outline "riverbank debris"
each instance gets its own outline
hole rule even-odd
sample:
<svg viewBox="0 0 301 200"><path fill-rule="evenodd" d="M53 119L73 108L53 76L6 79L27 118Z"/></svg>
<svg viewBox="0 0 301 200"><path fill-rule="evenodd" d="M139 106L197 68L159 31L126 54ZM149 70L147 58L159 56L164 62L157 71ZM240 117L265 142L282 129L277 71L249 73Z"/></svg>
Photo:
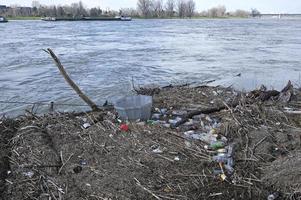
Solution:
<svg viewBox="0 0 301 200"><path fill-rule="evenodd" d="M114 110L101 110L79 114L55 112L41 116L26 115L10 120L4 118L0 120L0 131L2 136L0 140L1 153L0 168L1 172L0 191L3 198L8 199L126 199L231 199L297 199L301 197L300 163L301 137L301 116L285 112L287 107L293 110L301 110L301 91L294 89L289 101L279 101L280 93L269 98L259 98L260 94L254 92L255 96L228 88L203 86L193 87L187 86L174 86L156 89L160 92L151 92L153 96L152 119L147 121L139 120L130 122L120 119ZM130 130L125 134L120 134L121 124L126 124ZM92 125L86 129L82 128L83 121ZM30 177L23 174L31 172ZM102 120L93 120L100 116ZM269 91L262 89L259 93Z"/></svg>

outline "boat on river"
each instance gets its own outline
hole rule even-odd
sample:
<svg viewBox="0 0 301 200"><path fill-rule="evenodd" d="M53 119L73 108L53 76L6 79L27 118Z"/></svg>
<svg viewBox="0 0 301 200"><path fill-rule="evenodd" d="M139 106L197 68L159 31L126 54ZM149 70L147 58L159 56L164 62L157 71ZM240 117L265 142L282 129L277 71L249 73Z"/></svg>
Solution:
<svg viewBox="0 0 301 200"><path fill-rule="evenodd" d="M1 16L0 17L0 23L4 23L9 21L5 18L6 17Z"/></svg>
<svg viewBox="0 0 301 200"><path fill-rule="evenodd" d="M46 21L130 21L133 19L130 17L121 16L118 16L114 17L60 17L47 17L41 18L41 20Z"/></svg>

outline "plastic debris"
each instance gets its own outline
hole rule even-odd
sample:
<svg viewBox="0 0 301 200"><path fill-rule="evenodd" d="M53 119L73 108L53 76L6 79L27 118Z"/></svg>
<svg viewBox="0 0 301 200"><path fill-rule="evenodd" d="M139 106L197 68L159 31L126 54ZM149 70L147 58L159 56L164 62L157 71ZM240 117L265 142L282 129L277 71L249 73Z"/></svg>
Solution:
<svg viewBox="0 0 301 200"><path fill-rule="evenodd" d="M176 119L170 119L168 122L173 126L175 126L178 122L182 120L182 118L178 117L174 118Z"/></svg>
<svg viewBox="0 0 301 200"><path fill-rule="evenodd" d="M155 125L160 123L160 121L156 120L147 120L146 124L147 123L149 125Z"/></svg>
<svg viewBox="0 0 301 200"><path fill-rule="evenodd" d="M152 119L161 119L159 118L163 115L159 113L155 113L152 115Z"/></svg>
<svg viewBox="0 0 301 200"><path fill-rule="evenodd" d="M213 122L213 120L207 115L205 118L208 122Z"/></svg>
<svg viewBox="0 0 301 200"><path fill-rule="evenodd" d="M210 148L213 150L218 150L216 149L224 148L225 144L223 143L225 142L217 141L215 142L214 142L210 144Z"/></svg>
<svg viewBox="0 0 301 200"><path fill-rule="evenodd" d="M157 148L152 150L153 153L156 153L159 154L164 152L160 149L160 147Z"/></svg>
<svg viewBox="0 0 301 200"><path fill-rule="evenodd" d="M214 169L213 172L214 175L219 175L223 174L223 171L220 169Z"/></svg>
<svg viewBox="0 0 301 200"><path fill-rule="evenodd" d="M279 193L277 192L275 192L271 194L267 197L267 200L275 200L279 197Z"/></svg>
<svg viewBox="0 0 301 200"><path fill-rule="evenodd" d="M126 124L121 124L120 126L120 130L125 131L123 132L128 132L129 130L129 126Z"/></svg>
<svg viewBox="0 0 301 200"><path fill-rule="evenodd" d="M169 128L172 126L170 124L166 123L165 123L161 125L164 127Z"/></svg>
<svg viewBox="0 0 301 200"><path fill-rule="evenodd" d="M190 126L194 125L194 122L191 118L190 120L182 125L186 126Z"/></svg>
<svg viewBox="0 0 301 200"><path fill-rule="evenodd" d="M220 177L223 181L225 181L227 177L225 174L221 174Z"/></svg>
<svg viewBox="0 0 301 200"><path fill-rule="evenodd" d="M179 161L180 160L179 156L177 156L173 159L176 161Z"/></svg>
<svg viewBox="0 0 301 200"><path fill-rule="evenodd" d="M227 163L228 159L227 159L226 155L215 155L217 156L213 156L212 159L214 161L220 163Z"/></svg>
<svg viewBox="0 0 301 200"><path fill-rule="evenodd" d="M31 178L34 176L34 172L30 171L26 172L23 172L23 175L28 177Z"/></svg>
<svg viewBox="0 0 301 200"><path fill-rule="evenodd" d="M87 161L85 160L81 160L80 163L82 165L87 165Z"/></svg>
<svg viewBox="0 0 301 200"><path fill-rule="evenodd" d="M220 153L227 153L227 150L225 149L218 149L217 152Z"/></svg>
<svg viewBox="0 0 301 200"><path fill-rule="evenodd" d="M192 146L192 144L188 141L186 141L184 142L186 147L189 148L193 147Z"/></svg>
<svg viewBox="0 0 301 200"><path fill-rule="evenodd" d="M143 122L137 122L136 124L140 126L143 126L147 123Z"/></svg>
<svg viewBox="0 0 301 200"><path fill-rule="evenodd" d="M181 110L174 110L173 112L172 110L172 115L177 116L182 116L187 114L187 111Z"/></svg>
<svg viewBox="0 0 301 200"><path fill-rule="evenodd" d="M89 123L85 123L81 126L85 129L86 129L90 127L92 125Z"/></svg>
<svg viewBox="0 0 301 200"><path fill-rule="evenodd" d="M167 109L165 108L161 108L163 109L160 109L161 114L164 115L167 113Z"/></svg>

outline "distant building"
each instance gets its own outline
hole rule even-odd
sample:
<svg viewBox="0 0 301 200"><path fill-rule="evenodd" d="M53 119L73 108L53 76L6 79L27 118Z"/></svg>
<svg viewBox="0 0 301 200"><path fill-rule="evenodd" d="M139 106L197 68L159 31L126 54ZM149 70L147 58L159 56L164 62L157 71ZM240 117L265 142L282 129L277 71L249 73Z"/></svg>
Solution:
<svg viewBox="0 0 301 200"><path fill-rule="evenodd" d="M8 8L6 5L0 5L0 15L2 15L7 12Z"/></svg>

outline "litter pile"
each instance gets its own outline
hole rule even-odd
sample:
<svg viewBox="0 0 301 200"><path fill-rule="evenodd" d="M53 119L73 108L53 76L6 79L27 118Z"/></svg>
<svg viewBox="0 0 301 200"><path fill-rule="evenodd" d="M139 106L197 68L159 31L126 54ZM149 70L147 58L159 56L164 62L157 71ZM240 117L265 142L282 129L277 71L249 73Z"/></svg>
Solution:
<svg viewBox="0 0 301 200"><path fill-rule="evenodd" d="M0 126L1 135L8 135L1 143L1 148L6 148L6 156L9 166L5 166L0 163L2 175L0 185L3 199L116 199L301 199L301 114L301 92L289 84L282 92L270 91L263 87L250 93L237 92L230 88L212 87L169 86L164 88L145 89L137 90L138 94L153 95L152 119L145 121L139 120L132 122L120 120L115 110L109 109L96 112L73 114L75 113L54 113L43 116L39 116L29 113L8 124L6 119L2 120Z"/></svg>

